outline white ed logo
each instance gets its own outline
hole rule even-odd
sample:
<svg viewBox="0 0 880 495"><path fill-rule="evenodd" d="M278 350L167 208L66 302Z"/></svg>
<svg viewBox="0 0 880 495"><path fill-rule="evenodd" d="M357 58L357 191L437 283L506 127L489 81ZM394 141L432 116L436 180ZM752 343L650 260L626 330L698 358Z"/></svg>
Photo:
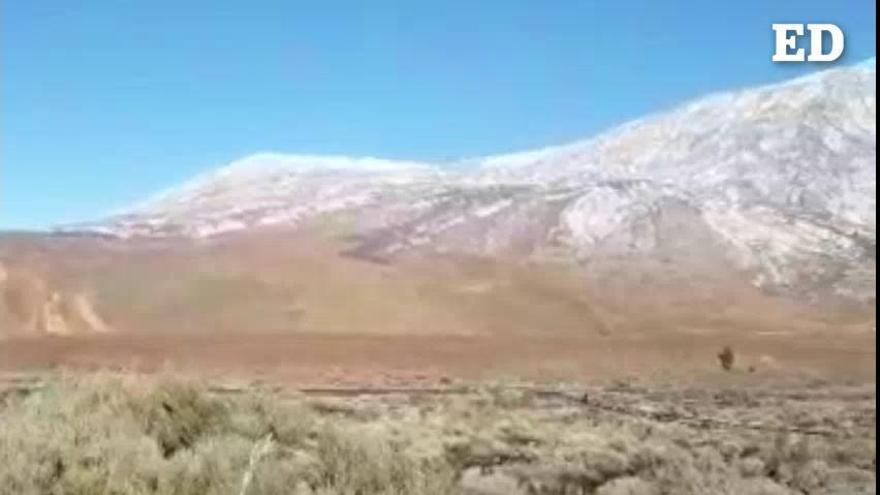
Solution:
<svg viewBox="0 0 880 495"><path fill-rule="evenodd" d="M775 46L776 50L772 57L773 62L830 62L839 58L844 50L844 35L841 29L833 24L807 24L805 28L809 31L810 45L810 54L805 56L805 48L797 48L797 38L805 35L804 24L772 24L772 28L775 32ZM824 49L824 32L830 35L831 46L827 53Z"/></svg>

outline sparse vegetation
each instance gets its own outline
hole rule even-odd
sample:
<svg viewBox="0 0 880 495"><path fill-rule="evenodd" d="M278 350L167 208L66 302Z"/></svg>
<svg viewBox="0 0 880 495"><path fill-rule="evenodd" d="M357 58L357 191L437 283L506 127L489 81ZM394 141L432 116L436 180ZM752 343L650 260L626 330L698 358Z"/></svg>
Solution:
<svg viewBox="0 0 880 495"><path fill-rule="evenodd" d="M257 390L218 391L202 384L149 377L96 375L53 379L23 395L8 394L0 407L0 494L277 494L536 494L761 494L824 493L838 486L854 490L874 486L875 454L872 417L836 416L832 410L813 410L810 418L800 418L801 409L788 410L775 426L808 425L833 419L855 424L828 435L755 428L744 421L711 425L687 422L693 411L711 406L713 418L753 414L760 398L730 393L723 402L711 395L696 401L691 395L670 395L666 403L644 403L634 391L593 393L587 406L578 395L538 395L526 389L495 386L442 396L407 395L319 398ZM861 427L862 434L846 435Z"/></svg>
<svg viewBox="0 0 880 495"><path fill-rule="evenodd" d="M722 350L718 355L719 363L723 370L728 371L732 371L735 361L735 355L731 347L725 346Z"/></svg>

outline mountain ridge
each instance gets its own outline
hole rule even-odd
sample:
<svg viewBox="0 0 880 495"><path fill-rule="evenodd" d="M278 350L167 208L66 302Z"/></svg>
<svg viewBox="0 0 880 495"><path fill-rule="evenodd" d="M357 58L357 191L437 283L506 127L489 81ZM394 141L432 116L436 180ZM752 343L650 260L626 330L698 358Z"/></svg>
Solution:
<svg viewBox="0 0 880 495"><path fill-rule="evenodd" d="M576 261L580 266L611 266L619 262L674 260L687 272L693 264L728 265L751 275L754 283L765 288L803 294L827 291L855 299L873 299L876 189L876 134L875 65L865 63L824 71L777 84L711 95L667 111L623 124L593 138L541 149L461 160L470 166L445 170L433 164L416 161L262 153L245 158L108 219L62 230L96 232L124 238L175 236L205 238L268 226L298 228L329 217L344 216L348 235L357 241L349 253L369 259L389 259L408 253L457 252L493 256L503 252L540 259L549 253Z"/></svg>

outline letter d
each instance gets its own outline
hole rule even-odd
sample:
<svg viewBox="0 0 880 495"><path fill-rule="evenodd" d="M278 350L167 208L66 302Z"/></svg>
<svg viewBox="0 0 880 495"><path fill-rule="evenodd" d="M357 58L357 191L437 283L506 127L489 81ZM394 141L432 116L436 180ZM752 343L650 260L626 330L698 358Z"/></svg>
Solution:
<svg viewBox="0 0 880 495"><path fill-rule="evenodd" d="M811 47L807 60L811 62L830 62L838 59L842 54L844 50L844 35L841 29L837 26L833 24L808 24L806 28L810 31ZM824 32L830 33L831 43L831 50L827 53L823 53Z"/></svg>

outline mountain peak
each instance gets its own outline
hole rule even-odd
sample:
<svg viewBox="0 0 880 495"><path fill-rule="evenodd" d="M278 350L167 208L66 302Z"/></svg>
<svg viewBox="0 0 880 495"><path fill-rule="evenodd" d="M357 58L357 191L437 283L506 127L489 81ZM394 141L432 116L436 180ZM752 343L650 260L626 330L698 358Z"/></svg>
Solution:
<svg viewBox="0 0 880 495"><path fill-rule="evenodd" d="M426 171L433 169L428 164L414 161L392 160L370 157L356 157L337 155L317 155L289 154L274 152L261 152L241 158L222 168L218 172L228 175L241 173L250 174L270 173L281 171L295 173L307 173L331 171L340 171L370 173L384 173Z"/></svg>
<svg viewBox="0 0 880 495"><path fill-rule="evenodd" d="M449 172L422 162L349 157L261 153L240 159L98 224L77 227L126 237L153 236L206 237L271 225L296 229L332 214L345 213L347 237L360 239L350 253L370 259L389 259L402 252L461 252L488 256L503 253L540 258L550 251L586 267L632 260L681 260L676 269L703 263L749 272L757 285L793 291L828 290L854 297L873 297L873 250L876 228L876 86L873 66L863 64L830 70L778 84L714 95L623 125L591 139L531 151L464 160L472 166Z"/></svg>

